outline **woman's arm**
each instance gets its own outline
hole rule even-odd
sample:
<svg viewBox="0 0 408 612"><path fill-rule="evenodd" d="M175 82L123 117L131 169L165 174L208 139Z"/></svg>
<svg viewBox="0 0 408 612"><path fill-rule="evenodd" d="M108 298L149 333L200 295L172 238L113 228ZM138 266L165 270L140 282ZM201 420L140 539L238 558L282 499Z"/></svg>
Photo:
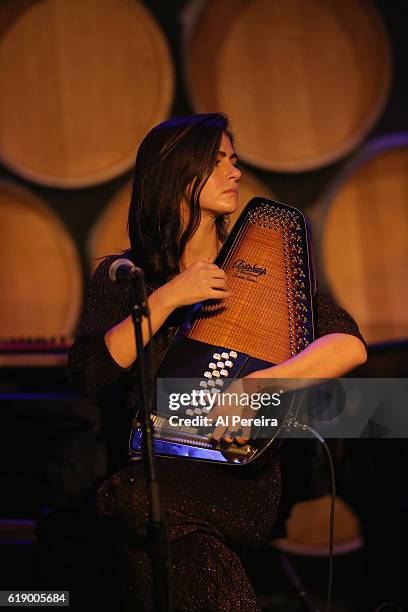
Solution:
<svg viewBox="0 0 408 612"><path fill-rule="evenodd" d="M303 388L311 384L317 379L334 378L339 377L361 364L365 363L367 356L365 345L357 336L341 333L333 333L319 338L313 342L305 349L296 355L278 365L256 371L234 382L228 389L228 393L249 394L270 391L271 387L271 380L279 380L279 384L286 392L298 388ZM227 433L228 427L221 425L213 429L212 438L217 441L223 437L227 443L231 443L232 439ZM219 408L214 416L239 414L239 407L235 406L231 408L228 403L226 408ZM249 441L251 427L242 428L242 435L236 438L237 443L243 444ZM251 411L247 408L245 416L251 415Z"/></svg>
<svg viewBox="0 0 408 612"><path fill-rule="evenodd" d="M118 382L124 385L131 382L133 366L137 357L133 324L130 313L132 306L130 295L126 286L112 283L109 278L109 268L115 257L109 257L102 262L95 272L89 288L86 307L76 340L69 353L69 371L71 382L88 395L98 395ZM197 261L186 270L152 293L148 298L153 334L157 332L175 308L207 299L229 298L230 292L226 290L226 277L225 272L213 264ZM148 343L149 333L147 321L143 320L142 331L144 344Z"/></svg>
<svg viewBox="0 0 408 612"><path fill-rule="evenodd" d="M137 356L135 341L135 334L131 315L130 315L108 330L104 335L104 341L109 352L112 357L119 366L125 369L129 368L135 361ZM173 311L175 307L172 302L170 293L165 284L152 293L147 300L150 313L152 332L153 336L160 328ZM143 346L145 346L149 339L149 331L147 319L143 316L142 327Z"/></svg>
<svg viewBox="0 0 408 612"><path fill-rule="evenodd" d="M208 262L196 261L191 266L155 291L149 296L148 301L153 335L157 332L169 316L176 308L210 299L228 298L231 293L226 290L226 273L217 266ZM105 332L104 339L107 347L113 359L123 368L128 368L135 362L137 355L132 319L130 315ZM142 334L144 346L148 343L149 336L148 321L144 318L142 325Z"/></svg>
<svg viewBox="0 0 408 612"><path fill-rule="evenodd" d="M122 387L134 383L134 365L136 357L135 337L130 313L133 304L127 285L113 284L109 278L109 268L116 257L108 257L98 267L94 274L89 287L86 306L76 339L69 352L69 376L72 383L87 395L94 396L113 389L117 383ZM195 262L192 266L152 293L148 299L151 316L153 335L157 332L174 309L180 306L212 298L228 297L231 293L226 290L226 274L215 265L204 262ZM142 327L144 345L148 342L149 336L147 323L144 319Z"/></svg>
<svg viewBox="0 0 408 612"><path fill-rule="evenodd" d="M366 362L367 352L364 344L358 337L344 333L331 333L317 339L301 352L276 366L256 371L245 378L279 378L283 379L328 378L335 378L343 375L358 366Z"/></svg>

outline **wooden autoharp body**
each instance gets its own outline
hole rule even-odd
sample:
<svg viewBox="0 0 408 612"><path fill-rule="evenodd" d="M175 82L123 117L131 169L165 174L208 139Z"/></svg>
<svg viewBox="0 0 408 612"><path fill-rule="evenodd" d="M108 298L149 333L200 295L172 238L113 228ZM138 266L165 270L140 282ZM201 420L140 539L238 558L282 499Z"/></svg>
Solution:
<svg viewBox="0 0 408 612"><path fill-rule="evenodd" d="M306 221L299 210L281 203L263 198L254 198L245 208L226 241L215 263L225 270L232 296L224 300L213 300L197 304L190 308L184 321L175 334L158 371L157 380L169 393L176 389L178 380L192 379L192 387L212 392L224 392L232 381L253 371L277 364L290 358L308 345L313 339L313 274ZM243 465L254 461L274 439L259 439L254 435L254 441L244 446L232 444L227 449L212 446L207 434L200 429L169 426L170 412L165 405L157 405L157 414L153 415L156 451L159 455L185 457L236 465ZM130 454L140 454L142 433L136 425L130 435ZM183 408L186 414L191 416L203 414L202 408L194 404ZM282 419L273 438L281 434L287 419Z"/></svg>

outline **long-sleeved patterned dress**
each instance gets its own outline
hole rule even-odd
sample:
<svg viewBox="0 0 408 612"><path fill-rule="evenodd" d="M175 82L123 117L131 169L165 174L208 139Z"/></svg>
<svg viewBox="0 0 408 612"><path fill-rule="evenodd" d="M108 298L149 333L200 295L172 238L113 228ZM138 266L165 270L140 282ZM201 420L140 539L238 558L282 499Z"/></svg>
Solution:
<svg viewBox="0 0 408 612"><path fill-rule="evenodd" d="M253 612L259 609L255 593L239 557L248 550L264 545L272 532L280 504L281 478L279 459L275 455L256 473L248 477L236 471L210 465L179 460L158 459L162 503L166 514L171 550L172 589L174 609L178 611L216 611ZM112 358L104 342L104 333L131 313L131 295L126 286L113 284L109 279L109 268L115 256L104 259L95 272L89 288L86 307L76 340L70 352L69 363L71 378L86 394L97 396L126 396L132 411L136 411L139 398L138 380L135 364L127 369L121 368ZM153 609L150 559L146 551L147 497L142 463L136 462L110 477L98 491L98 513L113 526L118 552L118 571L122 596L121 609L137 612ZM325 292L317 290L314 301L316 337L337 332L351 334L361 338L358 328L351 316L333 302ZM169 319L155 336L153 369L158 365L175 328ZM156 288L148 284L149 293Z"/></svg>

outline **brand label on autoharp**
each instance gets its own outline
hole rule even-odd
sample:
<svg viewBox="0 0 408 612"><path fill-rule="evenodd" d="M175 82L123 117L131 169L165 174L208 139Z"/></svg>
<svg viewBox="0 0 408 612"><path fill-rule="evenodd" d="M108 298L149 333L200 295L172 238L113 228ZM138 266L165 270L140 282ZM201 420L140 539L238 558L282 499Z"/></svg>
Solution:
<svg viewBox="0 0 408 612"><path fill-rule="evenodd" d="M235 261L232 267L234 272L233 277L241 278L248 281L256 283L262 276L267 274L267 269L257 264L252 264L248 262L243 259L240 259Z"/></svg>

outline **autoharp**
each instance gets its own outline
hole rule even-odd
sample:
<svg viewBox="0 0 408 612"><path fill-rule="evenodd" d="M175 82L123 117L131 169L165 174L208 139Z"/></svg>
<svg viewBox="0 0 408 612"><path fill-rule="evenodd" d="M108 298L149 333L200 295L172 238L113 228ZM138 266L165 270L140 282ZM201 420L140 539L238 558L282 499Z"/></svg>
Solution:
<svg viewBox="0 0 408 612"><path fill-rule="evenodd" d="M256 370L272 366L288 359L307 346L313 339L313 274L307 226L303 214L293 207L268 199L257 197L248 203L223 246L215 263L225 271L232 294L228 299L206 301L189 308L184 322L177 330L162 361L157 374L157 389L167 389L167 396L177 388L177 381L191 380L192 388L213 393L223 393L231 382ZM241 466L258 461L273 444L277 445L294 410L293 399L280 409L278 426L274 430L272 436L265 439L252 430L250 442L242 446L232 443L226 447L222 444L215 445L210 441L209 432L200 427L174 426L165 393L157 393L155 409L152 419L154 424L154 442L157 455L218 462L227 465ZM141 455L142 431L136 424L131 432L129 448L132 456ZM182 409L186 415L201 415L205 409L193 402Z"/></svg>

